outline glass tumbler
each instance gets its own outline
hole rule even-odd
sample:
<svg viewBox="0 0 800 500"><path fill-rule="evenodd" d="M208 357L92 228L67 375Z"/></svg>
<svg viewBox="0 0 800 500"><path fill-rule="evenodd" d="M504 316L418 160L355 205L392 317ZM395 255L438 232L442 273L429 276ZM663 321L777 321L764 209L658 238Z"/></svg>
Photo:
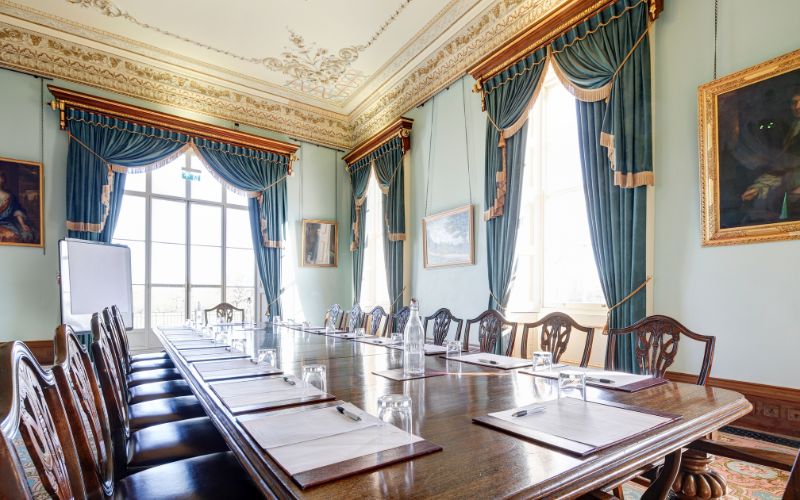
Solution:
<svg viewBox="0 0 800 500"><path fill-rule="evenodd" d="M532 371L550 371L552 368L553 362L553 357L551 352L545 351L535 351L532 355Z"/></svg>
<svg viewBox="0 0 800 500"><path fill-rule="evenodd" d="M576 391L580 393L582 399L586 402L586 373L582 371L572 370L563 370L559 372L558 395L559 399L565 396L567 392L572 392Z"/></svg>
<svg viewBox="0 0 800 500"><path fill-rule="evenodd" d="M327 388L326 365L320 364L311 364L302 366L302 378L305 386L306 385L315 387L323 392L327 392Z"/></svg>
<svg viewBox="0 0 800 500"><path fill-rule="evenodd" d="M413 434L412 419L412 401L410 397L402 394L389 394L378 397L378 417L381 421L381 425L392 425L410 434Z"/></svg>
<svg viewBox="0 0 800 500"><path fill-rule="evenodd" d="M270 348L258 349L257 362L262 368L268 369L273 369L277 367L277 353L276 349Z"/></svg>
<svg viewBox="0 0 800 500"><path fill-rule="evenodd" d="M453 358L461 356L462 352L462 342L455 340L451 340L446 343L446 358Z"/></svg>

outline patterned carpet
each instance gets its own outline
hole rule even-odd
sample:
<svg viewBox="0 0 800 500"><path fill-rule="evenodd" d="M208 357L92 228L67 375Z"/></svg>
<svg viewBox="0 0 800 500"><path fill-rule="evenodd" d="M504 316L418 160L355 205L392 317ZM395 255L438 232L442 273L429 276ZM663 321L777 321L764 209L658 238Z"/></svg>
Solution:
<svg viewBox="0 0 800 500"><path fill-rule="evenodd" d="M711 467L724 476L727 481L728 492L724 498L731 500L757 499L762 500L781 500L788 478L789 473L775 469L722 457L716 457ZM755 446L762 449L784 451L796 454L798 449L791 447L727 433L719 433L717 439L720 441L747 446ZM644 490L641 486L629 482L624 485L625 499L639 500Z"/></svg>

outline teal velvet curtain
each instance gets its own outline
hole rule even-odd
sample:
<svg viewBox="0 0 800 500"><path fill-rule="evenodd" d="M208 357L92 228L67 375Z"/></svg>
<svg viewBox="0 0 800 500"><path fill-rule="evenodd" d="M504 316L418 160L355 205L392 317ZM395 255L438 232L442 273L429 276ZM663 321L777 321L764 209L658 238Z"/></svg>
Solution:
<svg viewBox="0 0 800 500"><path fill-rule="evenodd" d="M156 168L167 163L182 153L190 138L183 134L140 125L86 111L66 109L67 131L70 136L67 160L66 208L68 237L96 241L110 242L117 222L125 184L126 171Z"/></svg>
<svg viewBox="0 0 800 500"><path fill-rule="evenodd" d="M287 188L285 179L290 161L289 157L268 152L254 150L199 138L195 138L194 142L199 155L214 176L229 188L241 192L249 196L249 210L251 226L251 232L258 271L265 293L268 311L271 316L281 316L281 255L284 244L285 230L287 215Z"/></svg>
<svg viewBox="0 0 800 500"><path fill-rule="evenodd" d="M490 293L489 308L505 311L514 271L514 258L518 226L521 189L527 137L527 117L539 89L548 51L543 48L524 58L483 83L484 104L488 115L486 132L487 138L485 165L485 194L488 266L488 273Z"/></svg>
<svg viewBox="0 0 800 500"><path fill-rule="evenodd" d="M398 308L402 306L403 278L403 242L406 238L405 227L403 145L401 137L395 137L379 147L373 154L375 170L380 187L383 193L382 200L382 208L384 224L384 252L388 291L390 299L390 314L394 314Z"/></svg>
<svg viewBox="0 0 800 500"><path fill-rule="evenodd" d="M349 170L352 194L351 207L350 249L352 257L353 299L355 303L359 303L360 297L364 255L363 250L363 243L365 235L365 227L364 222L366 195L371 169L372 158L368 155L349 165Z"/></svg>
<svg viewBox="0 0 800 500"><path fill-rule="evenodd" d="M552 43L557 73L578 100L576 104L585 195L593 249L604 294L608 307L615 306L646 280L646 185L652 185L652 143L649 40L647 34L647 3L639 0L621 0L567 33ZM643 290L610 311L609 328L626 327L646 315L646 296ZM635 371L635 345L631 337L618 341L617 366L628 371Z"/></svg>

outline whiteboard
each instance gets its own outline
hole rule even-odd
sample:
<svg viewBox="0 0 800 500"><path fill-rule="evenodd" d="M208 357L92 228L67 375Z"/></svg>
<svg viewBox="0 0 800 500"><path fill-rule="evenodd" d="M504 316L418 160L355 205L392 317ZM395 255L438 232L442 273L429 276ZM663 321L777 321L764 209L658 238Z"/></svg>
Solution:
<svg viewBox="0 0 800 500"><path fill-rule="evenodd" d="M131 257L130 250L127 246L72 239L59 240L59 255L62 323L69 324L77 331L91 331L91 315L115 304L119 308L126 326L131 329L133 317L131 275Z"/></svg>

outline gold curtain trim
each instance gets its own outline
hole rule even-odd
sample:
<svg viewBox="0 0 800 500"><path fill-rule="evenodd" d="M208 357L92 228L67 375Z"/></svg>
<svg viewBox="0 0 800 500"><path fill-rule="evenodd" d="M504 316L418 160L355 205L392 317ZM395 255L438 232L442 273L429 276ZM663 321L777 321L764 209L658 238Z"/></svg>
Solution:
<svg viewBox="0 0 800 500"><path fill-rule="evenodd" d="M375 160L381 158L398 149L402 149L403 145L401 140L401 142L392 147L381 154L370 157L370 161L366 162L361 166L357 168L353 169L349 166L345 169L350 173L367 168L371 167ZM394 139L393 136L390 140L390 141ZM403 155L407 152L403 151ZM383 144L377 148L376 149L380 148Z"/></svg>
<svg viewBox="0 0 800 500"><path fill-rule="evenodd" d="M404 233L387 233L387 237L389 241L405 241L406 239L406 234Z"/></svg>
<svg viewBox="0 0 800 500"><path fill-rule="evenodd" d="M69 230L78 231L82 231L98 233L103 231L110 209L110 195L113 190L114 172L110 163L73 135L67 130L68 139L74 141L103 162L107 169L107 184L102 187L101 194L101 203L105 209L100 223L93 223L75 222L67 221L66 225ZM82 227L87 229L73 229L71 226L75 227Z"/></svg>
<svg viewBox="0 0 800 500"><path fill-rule="evenodd" d="M496 193L494 203L489 209L484 212L484 220L486 221L504 214L504 210L506 190L506 176L505 171L500 171L495 174L496 180Z"/></svg>
<svg viewBox="0 0 800 500"><path fill-rule="evenodd" d="M610 166L613 171L616 171L616 154L614 142L614 135L606 132L600 132L599 142L600 146L606 147L608 151L607 155L609 160Z"/></svg>
<svg viewBox="0 0 800 500"><path fill-rule="evenodd" d="M74 231L87 232L98 233L102 232L104 224L89 223L83 222L66 221L66 226L68 230Z"/></svg>
<svg viewBox="0 0 800 500"><path fill-rule="evenodd" d="M613 84L613 78L603 86L595 89L587 89L579 87L573 84L558 63L556 57L553 57L552 66L557 77L566 90L577 99L584 102L595 102L607 99L610 95Z"/></svg>
<svg viewBox="0 0 800 500"><path fill-rule="evenodd" d="M608 331L610 322L611 313L634 296L640 291L645 288L648 283L652 280L652 276L647 276L643 283L618 302L609 308L607 312L607 318L606 323L603 329L603 334L606 335Z"/></svg>
<svg viewBox="0 0 800 500"><path fill-rule="evenodd" d="M528 120L530 112L531 112L540 93L545 79L543 73L539 79L532 95L528 102L522 115L518 119L517 121L510 126L503 129L502 133L503 137L507 139L513 137L525 124ZM550 57L548 56L544 61L549 61Z"/></svg>
<svg viewBox="0 0 800 500"><path fill-rule="evenodd" d="M524 69L509 76L505 79L496 85L490 88L485 90L481 88L479 89L483 94L483 99L485 100L486 95L490 94L499 88L507 84L517 78L531 71L547 60L547 56L545 58ZM547 49L549 53L550 48L548 45Z"/></svg>
<svg viewBox="0 0 800 500"><path fill-rule="evenodd" d="M643 186L654 186L654 176L653 172L641 172L624 174L620 172L614 172L614 185L624 188L633 188Z"/></svg>
<svg viewBox="0 0 800 500"><path fill-rule="evenodd" d="M284 248L285 244L285 243L281 241L267 240L263 240L263 246L269 248L280 248L280 249Z"/></svg>

